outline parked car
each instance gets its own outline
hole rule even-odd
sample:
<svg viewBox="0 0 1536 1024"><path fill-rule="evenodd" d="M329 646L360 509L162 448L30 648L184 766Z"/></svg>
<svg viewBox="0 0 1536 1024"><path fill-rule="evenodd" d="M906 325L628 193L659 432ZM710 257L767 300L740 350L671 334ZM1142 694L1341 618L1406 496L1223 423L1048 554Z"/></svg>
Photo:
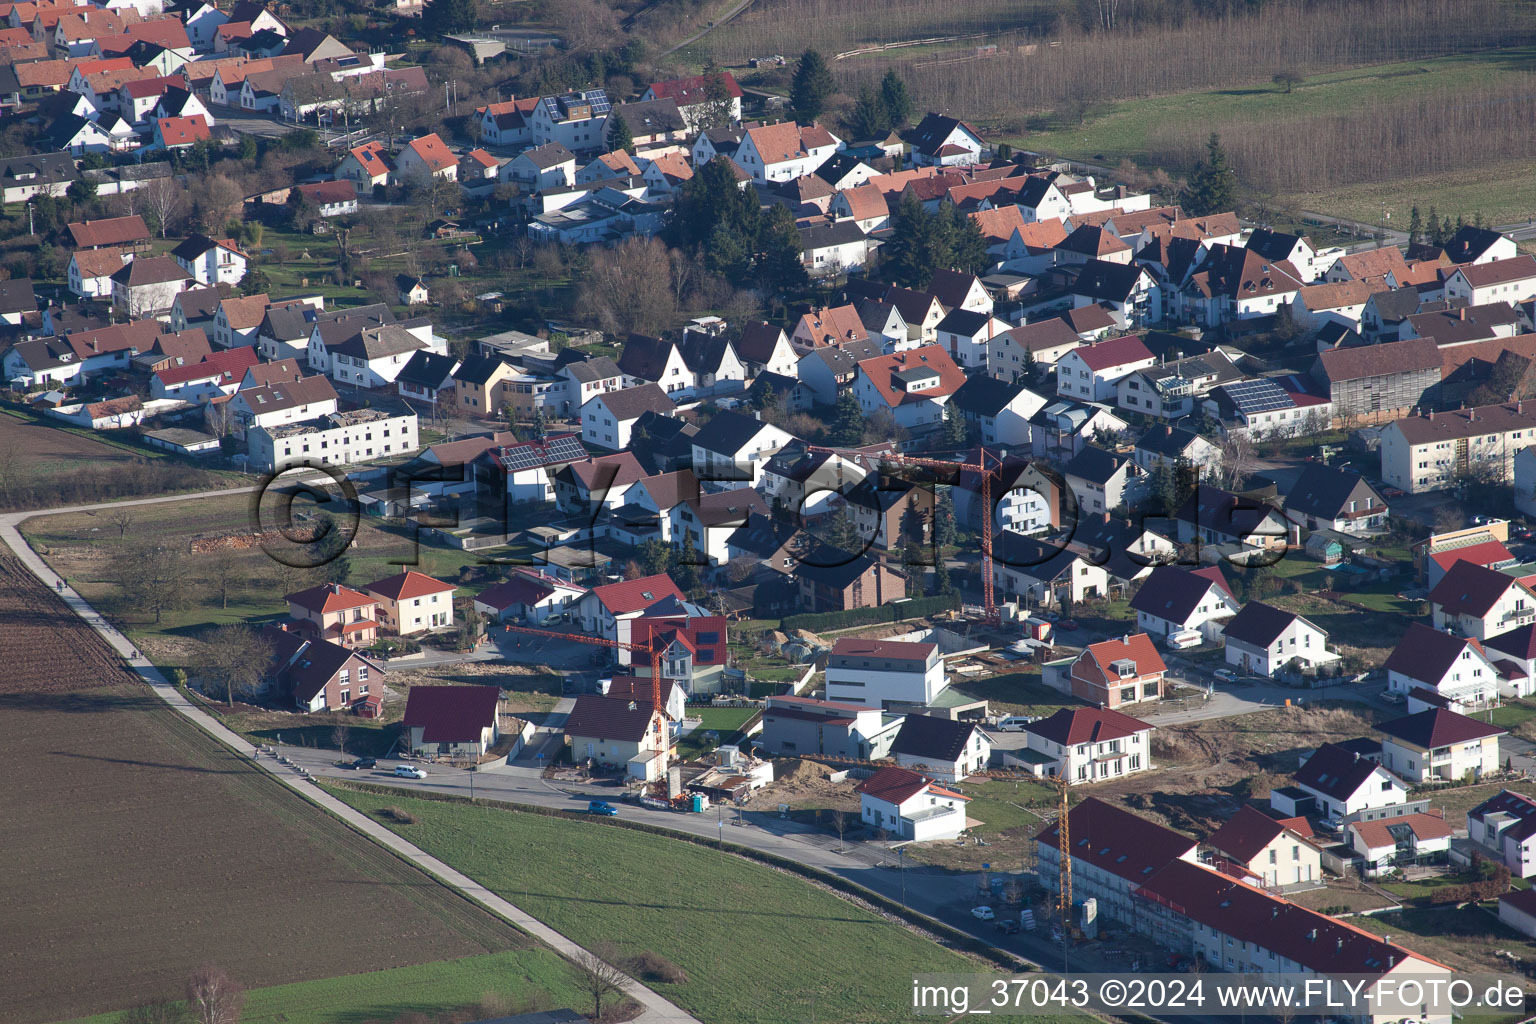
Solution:
<svg viewBox="0 0 1536 1024"><path fill-rule="evenodd" d="M1326 832L1333 833L1339 833L1342 827L1342 822L1339 818L1333 817L1321 818L1318 823L1321 829Z"/></svg>
<svg viewBox="0 0 1536 1024"><path fill-rule="evenodd" d="M1388 690L1381 694L1382 701L1392 704L1404 704L1406 699L1402 693Z"/></svg>
<svg viewBox="0 0 1536 1024"><path fill-rule="evenodd" d="M412 765L403 764L395 766L394 775L397 777L417 779L425 779L428 773L422 768Z"/></svg>
<svg viewBox="0 0 1536 1024"><path fill-rule="evenodd" d="M1001 731L1024 731L1026 726L1031 722L1035 720L1035 716L1009 716L1002 719L998 724L997 728Z"/></svg>
<svg viewBox="0 0 1536 1024"><path fill-rule="evenodd" d="M602 816L618 816L618 809L605 801L599 801L595 800L589 802L587 813Z"/></svg>
<svg viewBox="0 0 1536 1024"><path fill-rule="evenodd" d="M979 906L973 908L971 912L973 916L979 920L987 921L988 920L994 920L995 916L993 909L989 906Z"/></svg>
<svg viewBox="0 0 1536 1024"><path fill-rule="evenodd" d="M1401 498L1406 496L1405 492L1398 488L1389 486L1382 489L1383 496L1389 498Z"/></svg>
<svg viewBox="0 0 1536 1024"><path fill-rule="evenodd" d="M377 760L368 756L363 758L359 758L343 766L349 769L354 770L373 769L377 767Z"/></svg>
<svg viewBox="0 0 1536 1024"><path fill-rule="evenodd" d="M1230 669L1221 668L1214 671L1213 675L1216 679L1228 682L1232 682L1238 679L1237 673Z"/></svg>
<svg viewBox="0 0 1536 1024"><path fill-rule="evenodd" d="M1073 619L1063 618L1055 624L1056 628L1068 632L1077 630L1079 626Z"/></svg>
<svg viewBox="0 0 1536 1024"><path fill-rule="evenodd" d="M1021 925L1019 920L1011 918L996 919L995 927L1000 933L1007 934L1018 934L1021 930Z"/></svg>

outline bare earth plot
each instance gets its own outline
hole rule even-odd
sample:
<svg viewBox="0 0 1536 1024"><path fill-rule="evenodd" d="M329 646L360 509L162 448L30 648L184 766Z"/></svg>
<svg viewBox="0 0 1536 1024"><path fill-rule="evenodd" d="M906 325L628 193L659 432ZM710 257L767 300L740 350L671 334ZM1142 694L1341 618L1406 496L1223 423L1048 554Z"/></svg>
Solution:
<svg viewBox="0 0 1536 1024"><path fill-rule="evenodd" d="M0 507L22 507L22 492L50 484L87 459L94 463L130 463L134 457L131 453L63 430L44 426L16 416L0 413L0 458L13 457L15 461L8 475L14 478L11 501L0 495ZM15 456L7 456L2 453L13 448Z"/></svg>
<svg viewBox="0 0 1536 1024"><path fill-rule="evenodd" d="M0 562L0 718L7 723L7 780L0 797L6 867L0 887L0 976L6 979L6 1019L31 1024L110 1010L175 993L191 969L214 962L250 988L481 954L526 945L526 938L283 790L280 784L217 746L134 682L95 635L8 554Z"/></svg>

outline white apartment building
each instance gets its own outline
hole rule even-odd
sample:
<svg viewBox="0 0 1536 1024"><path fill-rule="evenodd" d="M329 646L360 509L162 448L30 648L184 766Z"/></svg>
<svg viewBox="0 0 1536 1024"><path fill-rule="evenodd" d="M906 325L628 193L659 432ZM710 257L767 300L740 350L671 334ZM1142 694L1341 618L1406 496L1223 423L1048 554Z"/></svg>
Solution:
<svg viewBox="0 0 1536 1024"><path fill-rule="evenodd" d="M271 472L295 465L344 466L413 452L419 448L417 417L414 412L391 412L377 407L330 414L319 419L272 427L251 427L246 435L250 468L258 472Z"/></svg>
<svg viewBox="0 0 1536 1024"><path fill-rule="evenodd" d="M1460 476L1472 473L1484 474L1493 481L1510 482L1516 454L1536 441L1536 402L1529 414L1524 411L1522 401L1407 417L1388 424L1381 432L1380 457L1383 482L1412 494L1447 489Z"/></svg>

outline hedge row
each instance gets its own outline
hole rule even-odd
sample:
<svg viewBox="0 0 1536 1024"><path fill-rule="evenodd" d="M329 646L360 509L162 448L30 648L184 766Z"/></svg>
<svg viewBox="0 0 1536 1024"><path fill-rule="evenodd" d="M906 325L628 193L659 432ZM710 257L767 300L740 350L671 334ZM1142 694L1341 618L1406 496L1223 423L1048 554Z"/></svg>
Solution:
<svg viewBox="0 0 1536 1024"><path fill-rule="evenodd" d="M920 618L944 611L958 609L960 602L960 596L954 593L914 599L894 604L888 604L873 608L865 608L823 613L808 613L789 616L782 620L781 630L802 629L813 632L874 623L891 622L903 619Z"/></svg>
<svg viewBox="0 0 1536 1024"><path fill-rule="evenodd" d="M583 822L587 824L629 829L720 850L798 875L877 908L943 940L946 944L988 961L1004 971L1012 973L1033 969L1022 965L1020 959L968 933L932 918L839 875L774 854L733 843L723 843L693 834L620 817L594 818L585 814L554 808L481 798L477 804L502 806L522 812ZM326 779L326 783L373 794L398 797L402 794L399 788L363 782ZM468 797L432 791L412 791L409 796L420 799L454 803L468 803Z"/></svg>

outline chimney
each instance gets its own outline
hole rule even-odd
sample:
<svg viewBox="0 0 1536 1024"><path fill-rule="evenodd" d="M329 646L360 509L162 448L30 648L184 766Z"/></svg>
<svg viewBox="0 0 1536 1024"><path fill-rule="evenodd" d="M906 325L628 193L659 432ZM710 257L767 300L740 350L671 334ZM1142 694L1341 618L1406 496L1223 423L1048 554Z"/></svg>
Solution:
<svg viewBox="0 0 1536 1024"><path fill-rule="evenodd" d="M1343 944L1342 937L1336 939L1336 952L1342 952L1342 948Z"/></svg>
<svg viewBox="0 0 1536 1024"><path fill-rule="evenodd" d="M1104 522L1107 524L1112 521L1112 517L1110 512L1106 511L1103 515Z"/></svg>
<svg viewBox="0 0 1536 1024"><path fill-rule="evenodd" d="M1427 418L1431 421L1433 421L1435 416L1434 410L1430 410L1427 415Z"/></svg>
<svg viewBox="0 0 1536 1024"><path fill-rule="evenodd" d="M636 701L632 700L628 702L628 710L632 711L637 710L637 705Z"/></svg>
<svg viewBox="0 0 1536 1024"><path fill-rule="evenodd" d="M1165 424L1165 436L1171 436L1173 428L1171 424Z"/></svg>

